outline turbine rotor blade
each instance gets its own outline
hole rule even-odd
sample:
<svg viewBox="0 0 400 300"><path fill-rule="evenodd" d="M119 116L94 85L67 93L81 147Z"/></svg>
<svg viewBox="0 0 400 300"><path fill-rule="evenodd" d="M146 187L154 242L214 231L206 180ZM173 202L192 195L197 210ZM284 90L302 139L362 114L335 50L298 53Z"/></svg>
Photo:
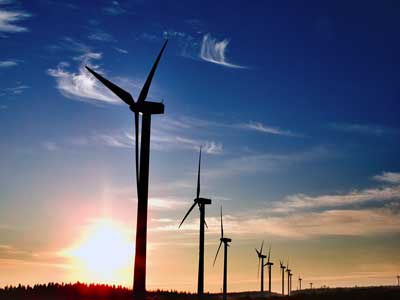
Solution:
<svg viewBox="0 0 400 300"><path fill-rule="evenodd" d="M262 241L261 247L260 250L261 255L262 253L264 241Z"/></svg>
<svg viewBox="0 0 400 300"><path fill-rule="evenodd" d="M259 251L255 248L255 250L258 256L260 256L261 255Z"/></svg>
<svg viewBox="0 0 400 300"><path fill-rule="evenodd" d="M184 217L180 224L178 228L180 228L183 223L187 217L196 205L197 204L195 201L194 203L190 208Z"/></svg>
<svg viewBox="0 0 400 300"><path fill-rule="evenodd" d="M202 148L200 147L199 157L198 166L198 173L197 184L196 199L199 198L200 194L200 176L201 160L201 152Z"/></svg>
<svg viewBox="0 0 400 300"><path fill-rule="evenodd" d="M269 247L268 258L268 262L270 262L270 258L271 246Z"/></svg>
<svg viewBox="0 0 400 300"><path fill-rule="evenodd" d="M222 211L222 205L221 208L221 238L223 238L224 237L223 226Z"/></svg>
<svg viewBox="0 0 400 300"><path fill-rule="evenodd" d="M208 230L208 226L206 220L204 220L204 224Z"/></svg>
<svg viewBox="0 0 400 300"><path fill-rule="evenodd" d="M104 85L116 95L123 101L127 104L131 106L135 104L134 100L130 93L129 93L113 83L102 76L93 70L86 66L86 69L93 75Z"/></svg>
<svg viewBox="0 0 400 300"><path fill-rule="evenodd" d="M168 40L166 40L158 55L150 72L142 89L139 95L138 99L138 103L143 102L146 100L149 89L154 75L159 62L162 54L167 44Z"/></svg>
<svg viewBox="0 0 400 300"><path fill-rule="evenodd" d="M213 266L214 266L219 252L222 244L222 241L220 241L220 243L216 253L215 260L214 258Z"/></svg>

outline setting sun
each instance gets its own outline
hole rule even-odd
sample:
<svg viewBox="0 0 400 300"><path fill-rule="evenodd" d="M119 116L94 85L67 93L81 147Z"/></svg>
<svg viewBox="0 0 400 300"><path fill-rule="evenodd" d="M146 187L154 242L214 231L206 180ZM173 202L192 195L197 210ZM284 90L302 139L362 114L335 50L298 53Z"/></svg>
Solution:
<svg viewBox="0 0 400 300"><path fill-rule="evenodd" d="M62 251L62 255L71 258L75 267L79 272L79 276L86 280L111 283L120 283L131 266L133 254L133 248L129 238L128 230L121 225L109 219L99 219L89 224L83 234L80 240L72 247Z"/></svg>

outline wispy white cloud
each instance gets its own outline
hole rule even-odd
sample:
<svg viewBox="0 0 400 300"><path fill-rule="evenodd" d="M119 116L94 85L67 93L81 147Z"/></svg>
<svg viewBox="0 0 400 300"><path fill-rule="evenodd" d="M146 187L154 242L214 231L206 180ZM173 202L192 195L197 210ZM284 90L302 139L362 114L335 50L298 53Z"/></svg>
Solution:
<svg viewBox="0 0 400 300"><path fill-rule="evenodd" d="M101 31L96 31L88 36L88 38L95 41L108 42L114 42L116 41L114 37L111 35L105 32Z"/></svg>
<svg viewBox="0 0 400 300"><path fill-rule="evenodd" d="M252 153L243 155L230 159L225 160L215 166L215 168L210 168L205 171L208 177L215 177L215 178L231 176L240 176L246 174L251 174L266 173L283 169L285 169L295 164L303 163L307 161L324 158L332 154L326 147L316 147L315 148L309 149L305 151L282 154L270 153Z"/></svg>
<svg viewBox="0 0 400 300"><path fill-rule="evenodd" d="M18 95L22 94L25 90L29 88L29 86L21 84L22 83L17 83L17 85L13 87L0 89L0 96Z"/></svg>
<svg viewBox="0 0 400 300"><path fill-rule="evenodd" d="M400 184L400 173L392 172L384 172L381 174L373 176L373 179L378 181L387 183L396 184Z"/></svg>
<svg viewBox="0 0 400 300"><path fill-rule="evenodd" d="M334 123L329 126L333 129L339 131L353 133L365 134L369 134L379 136L386 134L390 134L395 132L396 130L392 128L389 128L384 126L369 124L360 124Z"/></svg>
<svg viewBox="0 0 400 300"><path fill-rule="evenodd" d="M227 67L234 68L246 68L246 67L228 62L226 58L226 54L227 48L229 44L229 39L224 39L220 41L213 37L208 33L203 36L203 38L200 53L200 58L206 61Z"/></svg>
<svg viewBox="0 0 400 300"><path fill-rule="evenodd" d="M288 136L295 137L299 137L300 135L294 133L288 130L284 130L276 127L273 127L265 125L260 122L255 122L251 121L249 122L244 124L240 124L239 127L245 129L252 130L263 133L275 135Z"/></svg>
<svg viewBox="0 0 400 300"><path fill-rule="evenodd" d="M130 53L126 50L121 48L115 47L113 48L118 52L125 54L126 54Z"/></svg>
<svg viewBox="0 0 400 300"><path fill-rule="evenodd" d="M5 9L0 8L0 32L7 33L11 33L24 32L28 31L28 28L15 23L17 23L30 17L32 15L28 13L23 11L3 10ZM0 3L0 5L8 4L10 2L4 1Z"/></svg>
<svg viewBox="0 0 400 300"><path fill-rule="evenodd" d="M386 202L400 199L400 186L393 187L373 188L361 190L356 190L343 194L337 194L314 196L310 196L303 194L297 194L289 196L282 202L281 202L274 207L274 211L281 211L285 212L328 207L340 207L369 202L374 201Z"/></svg>
<svg viewBox="0 0 400 300"><path fill-rule="evenodd" d="M18 65L18 62L14 60L7 60L3 61L0 61L0 68L4 68L13 67Z"/></svg>
<svg viewBox="0 0 400 300"><path fill-rule="evenodd" d="M127 11L123 8L121 6L119 2L120 1L112 1L111 4L103 8L103 11L107 14L113 16L117 16L122 14L126 12Z"/></svg>
<svg viewBox="0 0 400 300"><path fill-rule="evenodd" d="M100 84L96 78L85 69L86 64L96 69L98 68L95 64L93 67L91 61L100 59L102 57L102 53L91 52L87 52L75 58L80 61L78 72L71 72L67 69L71 64L62 61L55 69L48 69L48 74L56 79L57 87L61 94L68 98L84 101L91 101L92 103L101 102L105 102L113 104L120 104L120 101L113 94Z"/></svg>

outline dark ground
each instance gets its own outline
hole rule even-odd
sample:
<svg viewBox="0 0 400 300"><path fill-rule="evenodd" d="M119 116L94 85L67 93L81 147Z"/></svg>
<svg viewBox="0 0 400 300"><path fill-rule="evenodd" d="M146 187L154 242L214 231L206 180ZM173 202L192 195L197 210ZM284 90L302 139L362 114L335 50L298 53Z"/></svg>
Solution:
<svg viewBox="0 0 400 300"><path fill-rule="evenodd" d="M123 300L133 300L132 294L132 290L123 287L94 284L89 285L80 283L70 284L62 284L50 283L46 285L36 285L32 287L28 286L6 287L0 290L0 300L16 300L20 299L39 300L110 300L114 299ZM247 300L278 299L283 300L287 299L296 300L394 300L400 300L400 287L385 287L336 288L305 290L300 292L294 291L291 296L282 296L275 294L269 296L266 292L264 297L258 292L250 292L232 293L228 295L228 300ZM147 299L152 300L197 300L197 295L188 293L173 291L152 291L148 293ZM221 294L206 294L205 300L222 300Z"/></svg>

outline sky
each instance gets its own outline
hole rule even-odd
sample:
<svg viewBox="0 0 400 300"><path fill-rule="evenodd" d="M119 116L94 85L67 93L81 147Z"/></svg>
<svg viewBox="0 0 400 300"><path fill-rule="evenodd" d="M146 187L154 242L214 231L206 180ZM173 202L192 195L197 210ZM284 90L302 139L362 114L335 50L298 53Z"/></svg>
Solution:
<svg viewBox="0 0 400 300"><path fill-rule="evenodd" d="M293 288L297 289L297 277L302 276L304 287L311 281L316 286L394 285L400 268L400 91L399 87L400 5L398 1L213 1L99 1L94 2L41 0L33 1L0 0L0 282L0 286L54 282L100 282L132 286L137 201L135 188L133 115L125 104L101 86L83 67L90 66L137 97L154 60L165 39L170 39L153 81L148 100L165 102L165 114L152 117L149 201L147 288L195 291L197 286L198 233L199 213L195 210L179 230L178 225L195 197L196 172L199 146L203 145L201 196L213 199L206 211L205 291L218 292L222 286L222 256L212 265L219 241L219 209L223 207L225 235L234 240L229 248L228 291L258 290L256 248L265 240L264 250L271 246L273 291L280 291L279 260L288 261L294 274Z"/></svg>

